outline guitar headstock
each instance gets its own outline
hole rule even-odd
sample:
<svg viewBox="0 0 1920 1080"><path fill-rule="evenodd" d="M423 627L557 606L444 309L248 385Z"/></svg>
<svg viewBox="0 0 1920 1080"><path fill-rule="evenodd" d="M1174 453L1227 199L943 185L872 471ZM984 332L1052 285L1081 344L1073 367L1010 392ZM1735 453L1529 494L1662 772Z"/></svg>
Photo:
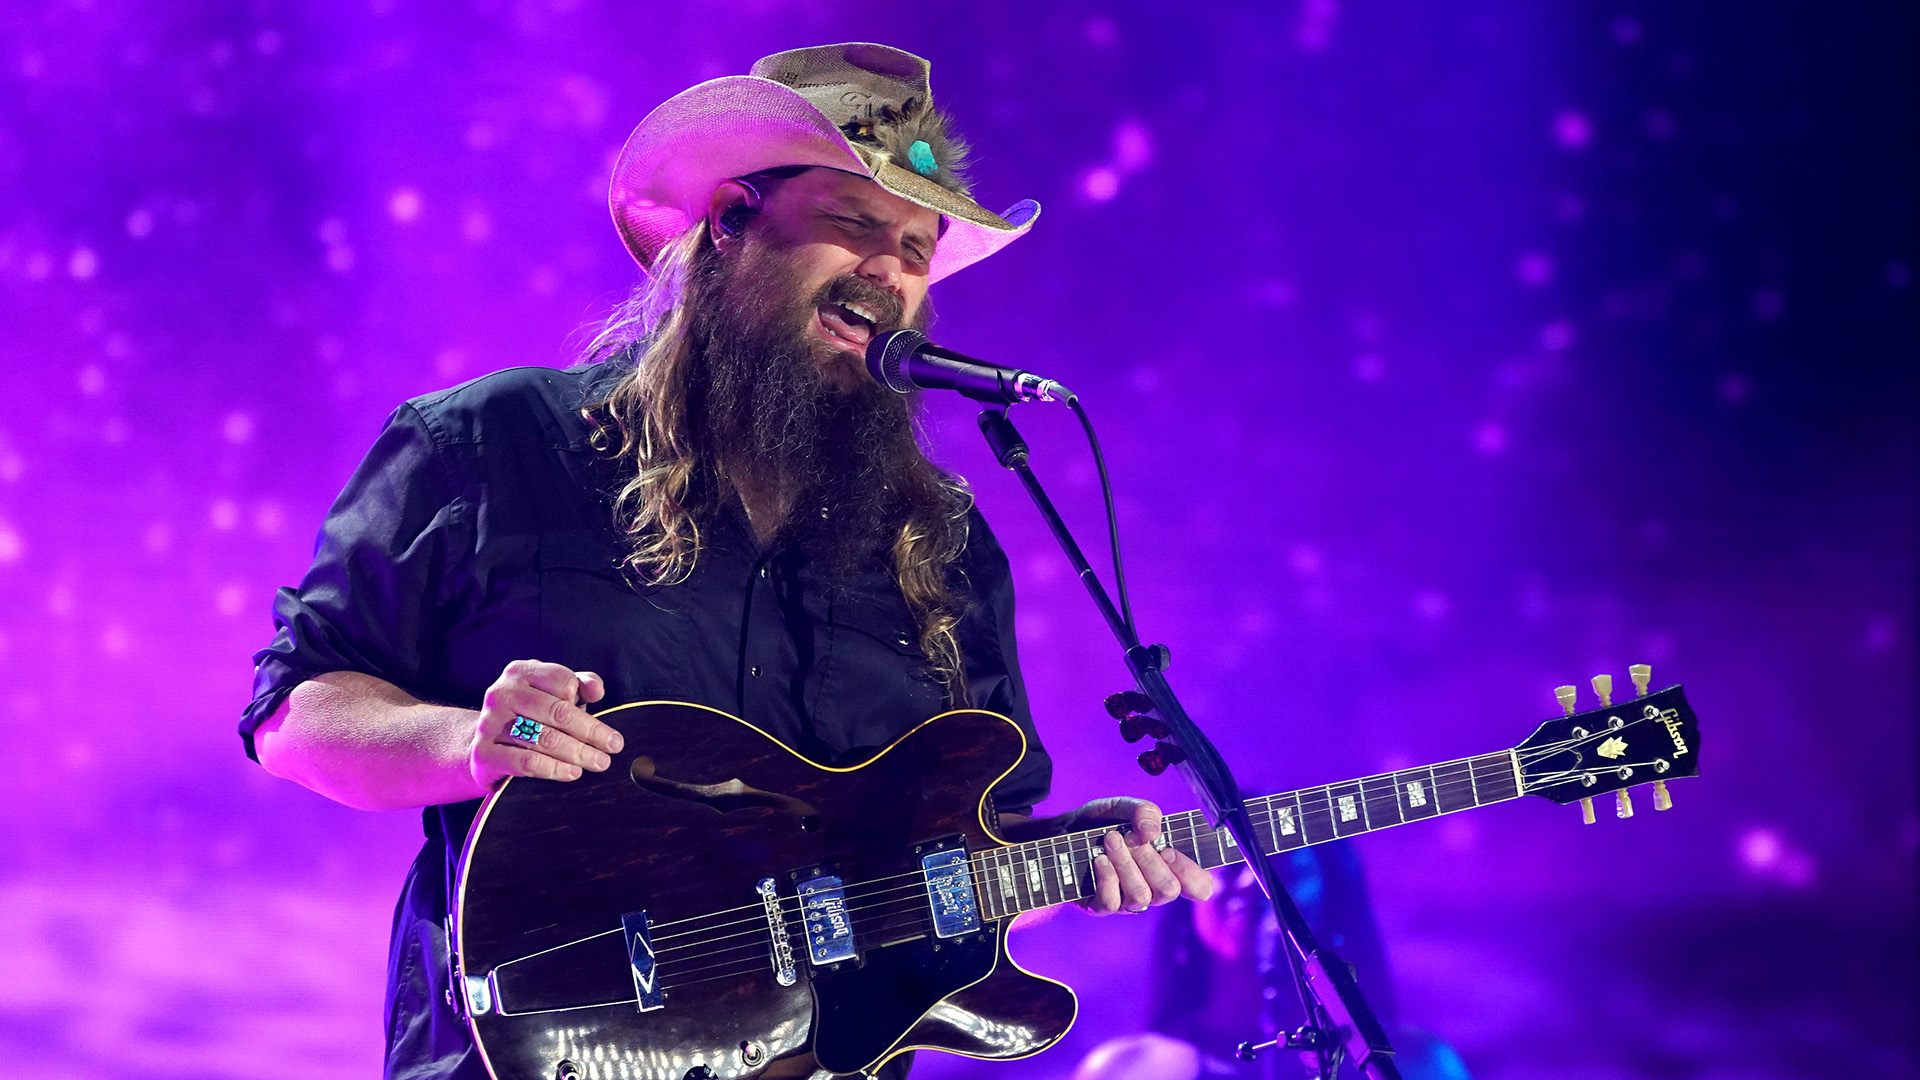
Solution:
<svg viewBox="0 0 1920 1080"><path fill-rule="evenodd" d="M1620 703L1611 703L1611 676L1601 675L1592 680L1601 706L1575 712L1576 689L1570 685L1557 688L1554 693L1568 715L1545 723L1516 748L1523 784L1522 792L1565 804L1581 802L1584 821L1593 823L1592 796L1615 792L1617 817L1632 817L1632 803L1627 788L1653 783L1655 807L1663 811L1672 805L1665 781L1698 775L1699 736L1696 717L1679 685L1649 693L1650 670L1643 664L1630 668L1638 695Z"/></svg>

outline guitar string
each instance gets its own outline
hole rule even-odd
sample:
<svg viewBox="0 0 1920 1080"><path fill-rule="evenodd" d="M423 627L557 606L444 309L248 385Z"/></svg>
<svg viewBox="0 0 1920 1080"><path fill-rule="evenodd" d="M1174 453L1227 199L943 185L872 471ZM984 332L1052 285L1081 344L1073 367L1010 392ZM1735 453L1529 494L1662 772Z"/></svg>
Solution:
<svg viewBox="0 0 1920 1080"><path fill-rule="evenodd" d="M1266 819L1262 847L1275 846L1277 811L1290 801L1298 814L1319 802L1331 816L1336 789L1352 787L1369 809L1368 823L1356 833L1408 822L1399 802L1401 777L1424 772L1434 791L1435 812L1413 818L1417 820L1517 797L1525 791L1481 800L1477 788L1481 778L1506 778L1510 754L1525 764L1538 762L1646 721L1635 720L1619 728L1530 748L1458 759L1409 770L1400 770L1251 800L1249 808ZM714 926L691 928L669 937L700 936L663 952L676 952L709 945L707 952L675 959L673 982L662 982L665 989L739 977L763 968L760 953L771 945L756 939L767 930L751 918ZM848 905L849 916L915 903L924 877L923 869L845 886L848 896L862 901L858 906ZM909 905L905 921L873 922L856 937L872 949L893 941L923 938L933 925L931 918ZM1197 854L1203 837L1214 838L1220 832L1205 824L1198 810L1166 815L1163 832L1171 845L1191 844ZM1112 830L1109 826L1036 841L1019 846L1042 851L1042 874L1046 874L1048 857L1072 852ZM1044 878L1039 894L1045 906L1086 898L1079 874L1070 882L1060 878L1056 872ZM1395 820L1376 827L1370 823L1373 804L1386 801L1376 785L1392 780ZM984 874L1000 859L1011 859L1011 849L989 849L969 857L969 870ZM681 926L742 911L765 912L765 904L746 904L661 925ZM1466 784L1474 801L1453 811L1442 809L1442 792L1457 791ZM782 897L775 902L785 916L799 917L805 905L798 897ZM1334 834L1318 841L1305 840L1305 819L1301 819L1302 847L1325 842L1340 835L1337 823L1329 822ZM711 938L712 931L743 924L750 928L743 932ZM1649 767L1653 762L1611 763L1606 769ZM720 959L724 954L750 949L753 958ZM748 939L739 944L719 949L709 948L736 936ZM1025 884L1029 901L1035 893L1030 884L1015 876L1016 885ZM685 964L702 959L711 961L703 966L690 968ZM892 881L908 881L906 885L875 889ZM1531 786L1546 786L1556 780L1536 780ZM1571 778L1579 770L1564 770L1558 774ZM1061 894L1060 901L1051 899L1055 886ZM1019 912L1011 911L994 919L1003 919ZM1069 883L1074 896L1067 896ZM728 969L706 975L717 968ZM1017 894L1011 901L1019 905Z"/></svg>
<svg viewBox="0 0 1920 1080"><path fill-rule="evenodd" d="M908 907L904 921L899 919L899 908L915 899L916 888L892 888L888 890L874 890L874 884L918 876L915 871L868 882L859 882L846 888L849 894L856 894L866 902L855 907L849 906L849 913L867 913L888 907L895 909L895 918L889 922L870 922L855 939L866 941L866 947L877 947L876 940L885 945L885 940L909 940L918 936L924 938L926 929L931 927L931 919L918 911L918 907ZM744 935L750 940L726 949L710 949L698 955L676 959L671 983L662 978L662 988L681 988L739 976L764 969L765 958L761 951L769 946L755 939L762 928L757 927ZM1434 783L1436 795L1449 788L1458 788L1463 784L1473 784L1482 776L1503 776L1505 769L1498 759L1501 755L1481 755L1475 759L1464 759L1421 769ZM1383 780L1391 775L1398 785L1398 776L1412 771L1402 771L1392 774L1379 774L1340 784L1330 784L1324 788L1313 788L1255 800L1267 827L1267 835L1263 840L1263 846L1273 845L1273 825L1277 816L1274 811L1285 801L1293 801L1297 808L1306 799L1319 799L1331 807L1332 791L1345 786L1355 786L1361 790L1361 798L1368 798L1364 788L1368 780ZM1198 811L1182 811L1165 817L1165 832L1170 844L1190 844L1197 852L1202 836L1212 836L1218 832L1203 822ZM1098 828L1064 836L1056 836L1035 842L1032 849L1046 849L1046 855L1057 855L1064 846L1069 853L1082 844L1091 844L1092 840L1109 832L1108 828ZM1082 899L1086 896L1081 891L1081 880L1062 880L1058 874L1048 874L1053 886L1060 890L1061 901L1052 900L1053 888L1044 884L1041 893L1047 903L1065 903L1070 899ZM993 857L1011 857L1006 849L990 849L980 854L987 856L980 868L983 872L994 861ZM801 902L798 897L784 897L780 907L799 909ZM727 954L751 948L751 954L737 959L719 959ZM671 951L681 951L687 947L698 947L704 942L686 942ZM1380 824L1379 828L1406 821L1404 813L1396 813L1397 821ZM734 911L749 911L758 907L764 911L764 905L742 905ZM685 967L689 961L698 961L704 958L708 963L699 967ZM875 897L890 893L896 897L874 904ZM704 944L718 944L718 940L707 939ZM1074 886L1071 890L1075 896L1068 897L1068 885ZM1518 796L1500 796L1497 801ZM1454 813L1436 808L1436 813ZM1027 896L1033 896L1033 890L1027 887ZM679 922L692 922L701 916ZM1398 811L1398 792L1396 792L1396 811ZM1473 805L1485 805L1477 799ZM1376 827L1369 824L1369 830ZM1376 799L1380 792L1375 792ZM745 967L738 966L745 962ZM663 977L669 972L662 972Z"/></svg>
<svg viewBox="0 0 1920 1080"><path fill-rule="evenodd" d="M714 925L694 927L686 924L739 912L756 911L764 917L764 905L744 905L660 925L686 927L678 933L655 936L656 954L678 953L690 948L711 948L736 937L756 937L766 930L761 919L745 918ZM848 915L856 915L919 897L923 879L919 871L847 885L848 899L857 902L848 906ZM1503 770L1505 765L1491 760L1502 755L1485 755L1439 764L1418 771L1431 772L1437 796L1442 790L1455 789L1476 779L1475 773ZM1383 774L1335 785L1256 800L1268 819L1270 843L1274 804L1287 801L1326 800L1330 807L1331 789L1351 785L1363 787L1370 781L1380 781L1393 774ZM1169 842L1197 843L1203 830L1196 811L1167 816ZM1059 855L1062 848L1071 851L1105 834L1109 829L1096 829L1035 842L1048 850L1042 857L1043 873L1047 855ZM795 896L777 901L784 917L799 918L805 903ZM1062 902L1066 902L1065 889L1056 872L1048 875L1062 894ZM996 856L1006 857L1004 852L988 850L985 869L993 865ZM1044 885L1040 894L1051 904L1053 890ZM891 888L874 888L895 881L907 882ZM1031 882L1018 882L1032 897ZM715 934L736 927L745 928L732 934ZM1077 900L1082 897L1079 881L1074 883ZM709 953L702 953L679 960L694 959ZM1367 802L1378 801L1378 791ZM677 940L680 944L666 945Z"/></svg>
<svg viewBox="0 0 1920 1080"><path fill-rule="evenodd" d="M768 970L761 951L768 946L754 942L754 956L722 959L719 952L679 959L672 974L662 971L662 986L667 989L687 987ZM869 943L877 939L923 936L933 923L915 908L905 921L876 925L858 936ZM1177 831L1186 834L1175 838L1174 843L1196 840L1204 831L1197 812L1189 811L1179 815L1169 815L1169 819L1186 818L1186 827L1175 824L1168 833ZM710 961L698 967L685 967L687 961L701 959ZM1316 844L1335 838L1330 836ZM1496 772L1489 766L1488 773Z"/></svg>
<svg viewBox="0 0 1920 1080"><path fill-rule="evenodd" d="M1395 783L1394 806L1396 820L1377 827L1401 823L1407 820L1398 803L1399 778L1410 773L1426 772L1437 796L1464 783L1474 787L1481 776L1505 775L1505 752L1443 762L1413 770L1401 770L1254 800L1259 810L1264 811L1268 826L1265 844L1273 844L1275 811L1279 804L1293 801L1297 813L1309 809L1304 803L1319 802L1331 809L1335 788L1354 787L1371 812L1374 803L1385 801L1378 790L1368 792L1368 785L1390 780ZM695 928L686 924L743 911L759 910L764 915L764 905L745 905L661 925L687 926L680 933L662 936L659 940L695 938L674 946L657 948L657 953L679 953L692 947L707 950L688 957L675 957L676 965L745 947L760 949L757 939L767 929L751 918ZM847 909L849 915L863 914L917 900L924 879L921 870L846 886L849 899L861 901ZM1059 856L1062 847L1071 852L1082 843L1088 844L1111 829L1097 829L1037 841L1033 846L1047 849L1041 858L1043 878L1039 894L1044 906L1085 898L1080 881L1072 881L1074 897L1067 897L1067 882L1061 880L1057 872L1047 873L1046 856ZM1171 844L1189 843L1197 846L1202 833L1215 834L1216 830L1201 827L1197 811L1167 816L1166 834ZM1562 746L1550 745L1528 755L1536 760L1603 735L1566 740ZM786 916L800 917L805 903L794 896L776 901ZM981 870L994 866L995 857L1008 858L1007 851L986 851ZM1035 893L1031 883L1015 878L1016 887L1023 886L1030 901ZM922 931L931 924L928 919L918 919L911 928ZM735 938L747 938L740 945L713 948ZM716 936L714 932L744 925L744 930ZM905 885L888 888L874 888L892 881L908 881ZM1017 894L1008 899L1017 907L1021 902ZM1056 888L1062 899L1052 899ZM1484 805L1476 796L1475 805Z"/></svg>
<svg viewBox="0 0 1920 1080"><path fill-rule="evenodd" d="M724 927L706 927L692 940L670 947L656 946L656 955L664 962L670 961L680 967L692 961L714 958L741 948L763 949L768 928L754 920L743 920L727 926L747 925L746 929L731 934L717 935L711 933ZM905 886L883 889L850 887L848 915L864 915L891 907L897 910L901 905L917 905L908 909L915 916L905 927L921 935L931 924L930 919L918 913L917 904L923 892L918 881ZM1166 834L1173 845L1187 844L1196 848L1203 833L1211 834L1215 831L1202 825L1198 812L1190 811L1167 816ZM1042 884L1037 894L1047 906L1085 897L1080 879L1071 882L1073 897L1068 897L1068 882L1061 881L1057 872L1049 873L1044 854L1041 859ZM1069 851L1104 834L1106 830L1089 830L1081 834L1047 839L1039 842L1040 846L1055 849L1045 854L1057 856L1064 845ZM1456 787L1475 778L1456 769L1448 773L1445 781L1436 780L1436 787ZM1478 760L1469 759L1465 763L1470 770L1492 774L1505 768L1484 758ZM1037 895L1029 880L1017 875L1014 879L1031 900ZM861 935L893 936L892 927L880 929L870 924ZM1267 811L1268 840L1271 844L1273 808L1269 805L1260 808ZM871 885L917 875L907 874L864 884ZM1022 906L1018 893L1010 899L1014 906ZM692 955L680 955L688 949L703 950ZM994 855L1004 856L1004 852L989 852L989 866ZM747 939L736 944L724 944L741 938ZM674 937L685 938L690 934L683 933ZM1057 890L1060 900L1052 898Z"/></svg>
<svg viewBox="0 0 1920 1080"><path fill-rule="evenodd" d="M1379 774L1325 786L1259 798L1251 801L1266 807L1311 797L1327 798L1332 789L1352 785L1361 786L1411 772L1434 772L1440 774L1432 777L1435 789L1455 789L1478 778L1481 769L1486 775L1503 774L1506 768L1505 762L1491 762L1489 758L1504 757L1504 753L1445 762L1399 773ZM759 913L764 911L764 904L750 903L655 925L654 930L678 927L700 919L743 913ZM1112 830L1111 826L1046 838L1030 843L1054 846L1087 842ZM843 888L852 888L912 879L909 887L917 887L924 871L914 870L884 878L865 880ZM795 916L804 904L796 897L782 897L778 902L787 916ZM692 931L656 936L655 941L671 939ZM999 854L1006 849L989 849L982 853L990 856ZM751 923L757 921L748 917L739 921Z"/></svg>

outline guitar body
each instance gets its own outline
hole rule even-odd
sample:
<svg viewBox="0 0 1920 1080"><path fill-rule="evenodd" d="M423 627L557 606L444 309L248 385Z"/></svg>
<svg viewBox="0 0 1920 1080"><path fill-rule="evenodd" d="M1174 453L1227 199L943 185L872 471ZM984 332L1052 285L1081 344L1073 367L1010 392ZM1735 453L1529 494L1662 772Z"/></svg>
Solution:
<svg viewBox="0 0 1920 1080"><path fill-rule="evenodd" d="M713 709L676 703L641 703L599 714L626 739L609 770L564 784L524 778L507 781L483 806L468 840L459 875L454 944L477 1043L497 1080L553 1077L569 1061L581 1077L718 1080L809 1070L806 1054L830 1073L869 1072L906 1049L931 1048L986 1058L1025 1057L1059 1040L1077 1008L1070 989L1020 970L1006 954L1003 920L946 940L928 933L928 897L918 847L999 848L982 819L987 792L1024 754L1024 739L1012 723L990 712L962 711L935 716L859 767L829 770L808 762L757 729ZM814 964L796 890L832 878L845 884L844 916L853 926L852 957ZM642 952L655 967L637 977L628 924L651 928ZM780 918L790 932L786 980L777 975ZM646 979L656 979L660 994L644 1009Z"/></svg>

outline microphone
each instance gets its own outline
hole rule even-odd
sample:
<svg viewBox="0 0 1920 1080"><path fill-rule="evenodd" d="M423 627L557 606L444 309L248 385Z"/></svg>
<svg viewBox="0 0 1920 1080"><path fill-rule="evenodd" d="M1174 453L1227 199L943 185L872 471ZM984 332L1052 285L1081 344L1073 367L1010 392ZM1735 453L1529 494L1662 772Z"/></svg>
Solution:
<svg viewBox="0 0 1920 1080"><path fill-rule="evenodd" d="M988 405L1006 405L1032 400L1065 400L1075 396L1062 384L1025 371L995 366L933 344L919 331L904 329L883 334L869 342L865 353L866 367L875 380L897 393L905 394L917 389L948 389Z"/></svg>

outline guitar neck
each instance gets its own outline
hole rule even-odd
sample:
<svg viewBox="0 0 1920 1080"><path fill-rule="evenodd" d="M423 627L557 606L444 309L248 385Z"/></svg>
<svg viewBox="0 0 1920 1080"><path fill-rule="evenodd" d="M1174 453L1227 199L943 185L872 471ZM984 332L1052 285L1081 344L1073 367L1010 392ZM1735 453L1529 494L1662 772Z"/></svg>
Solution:
<svg viewBox="0 0 1920 1080"><path fill-rule="evenodd" d="M1263 852L1272 854L1517 798L1522 793L1517 752L1505 751L1245 800L1253 828ZM1093 891L1092 860L1109 828L1102 827L976 853L971 857L982 914L990 920L1006 919L1026 911L1086 899ZM1212 827L1197 810L1165 816L1162 831L1171 846L1208 870L1245 860L1229 831Z"/></svg>

